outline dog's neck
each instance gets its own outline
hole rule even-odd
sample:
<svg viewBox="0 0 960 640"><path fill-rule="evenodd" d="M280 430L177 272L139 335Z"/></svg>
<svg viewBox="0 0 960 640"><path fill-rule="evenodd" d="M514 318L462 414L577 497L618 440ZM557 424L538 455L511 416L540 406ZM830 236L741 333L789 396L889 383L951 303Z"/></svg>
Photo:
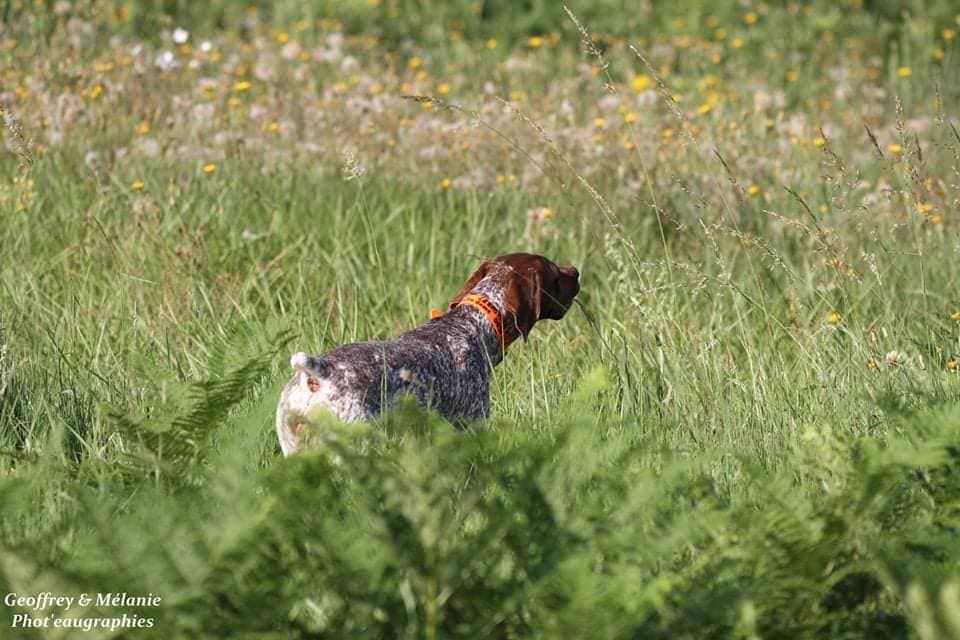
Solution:
<svg viewBox="0 0 960 640"><path fill-rule="evenodd" d="M466 322L471 329L472 335L467 338L472 343L482 345L487 359L493 367L503 360L507 347L521 335L514 316L506 306L502 296L496 289L491 287L496 293L484 293L485 287L478 286L463 298L459 304L444 315Z"/></svg>

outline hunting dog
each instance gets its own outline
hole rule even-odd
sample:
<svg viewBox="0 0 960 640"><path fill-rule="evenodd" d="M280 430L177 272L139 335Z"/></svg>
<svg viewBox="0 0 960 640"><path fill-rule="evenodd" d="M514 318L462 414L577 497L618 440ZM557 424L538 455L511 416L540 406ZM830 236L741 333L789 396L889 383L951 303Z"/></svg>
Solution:
<svg viewBox="0 0 960 640"><path fill-rule="evenodd" d="M389 407L400 394L408 394L455 423L490 416L489 388L493 368L502 360L508 346L521 336L525 340L537 320L563 318L580 290L578 270L573 266L561 267L541 255L513 252L482 263L451 302L448 311L391 341L361 342L340 346L317 357L300 352L290 357L294 375L282 392L276 415L276 428L282 452L286 457L302 447L310 417L315 411L325 409L344 422L368 421Z"/></svg>

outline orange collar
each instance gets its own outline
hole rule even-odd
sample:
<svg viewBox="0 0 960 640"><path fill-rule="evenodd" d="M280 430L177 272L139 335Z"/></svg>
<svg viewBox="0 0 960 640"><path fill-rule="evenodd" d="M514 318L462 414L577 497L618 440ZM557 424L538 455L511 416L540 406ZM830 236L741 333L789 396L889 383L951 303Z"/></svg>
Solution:
<svg viewBox="0 0 960 640"><path fill-rule="evenodd" d="M464 305L473 307L481 311L491 323L495 334L503 352L505 352L511 341L504 338L502 316L498 309L484 296L479 294L467 294L456 305ZM432 317L439 317L439 312L432 312Z"/></svg>

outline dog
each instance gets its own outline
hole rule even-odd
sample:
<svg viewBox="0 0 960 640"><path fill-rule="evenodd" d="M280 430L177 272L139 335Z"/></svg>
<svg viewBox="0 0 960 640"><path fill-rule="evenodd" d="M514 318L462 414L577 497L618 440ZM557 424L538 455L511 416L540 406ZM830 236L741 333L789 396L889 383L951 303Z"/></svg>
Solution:
<svg viewBox="0 0 960 640"><path fill-rule="evenodd" d="M288 456L302 447L313 414L324 409L343 422L369 421L394 403L399 394L408 394L457 424L490 416L489 388L493 368L502 360L509 345L520 337L526 340L535 323L545 319L559 320L566 314L580 290L579 271L573 266L561 267L543 256L526 253L511 253L483 262L453 299L446 312L391 341L363 342L343 345L316 357L300 352L290 357L293 376L282 392L276 414L276 429L283 455Z"/></svg>

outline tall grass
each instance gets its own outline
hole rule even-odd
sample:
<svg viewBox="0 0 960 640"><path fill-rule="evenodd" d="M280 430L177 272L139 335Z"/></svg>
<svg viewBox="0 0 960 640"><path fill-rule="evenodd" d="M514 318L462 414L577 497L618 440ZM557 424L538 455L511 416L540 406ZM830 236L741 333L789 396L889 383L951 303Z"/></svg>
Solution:
<svg viewBox="0 0 960 640"><path fill-rule="evenodd" d="M834 6L718 7L709 15L681 4L648 13L570 6L581 28L553 3L430 3L441 30L426 26L420 3L274 5L254 11L231 4L9 6L0 41L6 153L0 197L0 592L155 592L162 606L122 610L156 619L154 628L122 632L132 637L960 637L956 473L960 303L957 299L957 39L949 4L932 2L897 14L876 3L844 20ZM493 380L493 419L460 436L438 418L408 405L370 425L346 427L337 445L280 460L271 418L290 352L397 335L444 306L482 258L527 249L581 268L583 304L512 347ZM82 612L88 619L123 613L112 608ZM187 43L172 41L174 27L190 30ZM16 637L64 637L5 629Z"/></svg>

